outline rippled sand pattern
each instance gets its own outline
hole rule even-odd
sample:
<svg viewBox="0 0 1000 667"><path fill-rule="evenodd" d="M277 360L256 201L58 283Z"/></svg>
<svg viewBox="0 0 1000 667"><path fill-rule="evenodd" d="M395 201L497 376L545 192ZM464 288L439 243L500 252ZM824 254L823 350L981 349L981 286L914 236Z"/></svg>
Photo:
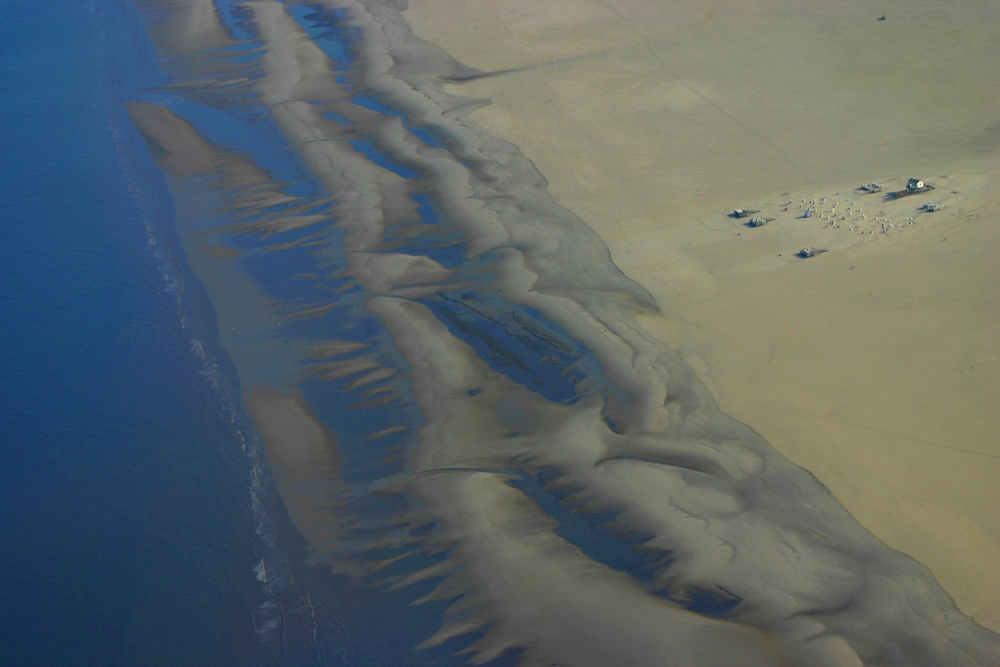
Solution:
<svg viewBox="0 0 1000 667"><path fill-rule="evenodd" d="M309 6L265 0L216 7L208 0L139 3L172 83L129 109L178 200L178 232L219 313L219 330L244 384L244 394L290 517L309 544L313 564L393 590L426 587L419 600L448 602L440 627L418 649L465 637L458 649L474 665L505 658L526 665L828 666L873 665L992 665L1000 659L999 639L960 613L927 569L866 532L809 472L789 462L749 427L724 415L679 353L642 327L636 318L662 314L649 293L618 270L600 237L548 195L546 180L514 145L491 137L467 117L483 102L446 93L445 82L481 75L411 33L396 3L329 1ZM227 130L225 114L277 128L271 158ZM292 159L313 186L285 179L281 161Z"/></svg>

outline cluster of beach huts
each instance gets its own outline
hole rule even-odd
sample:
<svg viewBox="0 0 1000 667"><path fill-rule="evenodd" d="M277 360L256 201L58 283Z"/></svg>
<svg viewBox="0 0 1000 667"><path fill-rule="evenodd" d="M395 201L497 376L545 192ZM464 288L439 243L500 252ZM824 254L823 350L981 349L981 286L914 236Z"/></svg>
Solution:
<svg viewBox="0 0 1000 667"><path fill-rule="evenodd" d="M889 234L916 224L915 215L895 220L883 209L870 209L866 212L857 200L845 196L842 200L831 201L829 197L808 200L801 199L798 206L792 207L791 201L780 207L787 212L792 208L803 213L795 217L807 219L816 217L824 222L823 228L842 229L864 235ZM858 197L884 192L883 202L886 206L903 198L932 191L934 186L915 178L909 178L904 189L890 192L882 183L869 182L857 188ZM745 225L752 228L763 227L778 218L760 215L762 209L736 208L729 216L739 219L746 219ZM799 251L796 255L802 258L811 258L828 250L810 246ZM945 208L937 202L927 202L915 209L919 212L931 213Z"/></svg>

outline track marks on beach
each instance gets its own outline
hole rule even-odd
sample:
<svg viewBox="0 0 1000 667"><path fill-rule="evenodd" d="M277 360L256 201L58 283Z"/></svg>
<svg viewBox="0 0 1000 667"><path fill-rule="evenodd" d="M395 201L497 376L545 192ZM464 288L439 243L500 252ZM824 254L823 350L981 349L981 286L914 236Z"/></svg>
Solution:
<svg viewBox="0 0 1000 667"><path fill-rule="evenodd" d="M689 91L728 119L739 128L755 137L764 143L776 154L802 176L804 182L808 183L810 180L804 169L795 162L763 134L749 127L720 105L703 94L671 68L656 50L654 46L648 43L647 38L638 27L607 0L596 0L632 30L641 40L642 44L647 45L647 50L665 72Z"/></svg>

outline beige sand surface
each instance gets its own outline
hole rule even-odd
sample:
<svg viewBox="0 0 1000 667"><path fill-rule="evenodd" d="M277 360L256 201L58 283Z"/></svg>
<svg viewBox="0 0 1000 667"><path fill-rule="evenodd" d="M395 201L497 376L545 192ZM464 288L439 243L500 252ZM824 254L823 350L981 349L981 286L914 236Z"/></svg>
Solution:
<svg viewBox="0 0 1000 667"><path fill-rule="evenodd" d="M725 411L755 428L790 459L816 474L861 523L890 545L927 564L962 609L987 626L1000 631L1000 469L996 408L1000 403L1000 239L996 223L1000 210L1000 48L996 44L1000 5L983 0L953 6L935 2L749 2L653 2L649 0L413 0L405 15L418 35L437 44L463 63L497 75L448 85L452 92L494 102L471 114L486 130L519 146L549 180L551 193L605 238L619 267L651 292L668 315L643 321L653 332L682 349ZM887 204L852 189L871 180L899 184L915 175L937 186L935 192ZM738 205L762 209L778 218L766 227L750 230L724 214ZM799 219L797 207L823 196L839 204L835 228L824 218ZM849 205L893 222L883 235L880 222L839 220ZM831 251L803 261L792 254L807 245ZM916 207L932 200L948 205L944 211L918 214Z"/></svg>

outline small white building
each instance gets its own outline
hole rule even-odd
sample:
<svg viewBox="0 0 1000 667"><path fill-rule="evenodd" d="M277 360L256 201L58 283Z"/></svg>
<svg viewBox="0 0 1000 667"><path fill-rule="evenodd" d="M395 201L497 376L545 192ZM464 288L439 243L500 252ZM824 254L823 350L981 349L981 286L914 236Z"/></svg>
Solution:
<svg viewBox="0 0 1000 667"><path fill-rule="evenodd" d="M911 191L919 190L925 186L924 182L917 179L912 178L907 181L907 189Z"/></svg>

